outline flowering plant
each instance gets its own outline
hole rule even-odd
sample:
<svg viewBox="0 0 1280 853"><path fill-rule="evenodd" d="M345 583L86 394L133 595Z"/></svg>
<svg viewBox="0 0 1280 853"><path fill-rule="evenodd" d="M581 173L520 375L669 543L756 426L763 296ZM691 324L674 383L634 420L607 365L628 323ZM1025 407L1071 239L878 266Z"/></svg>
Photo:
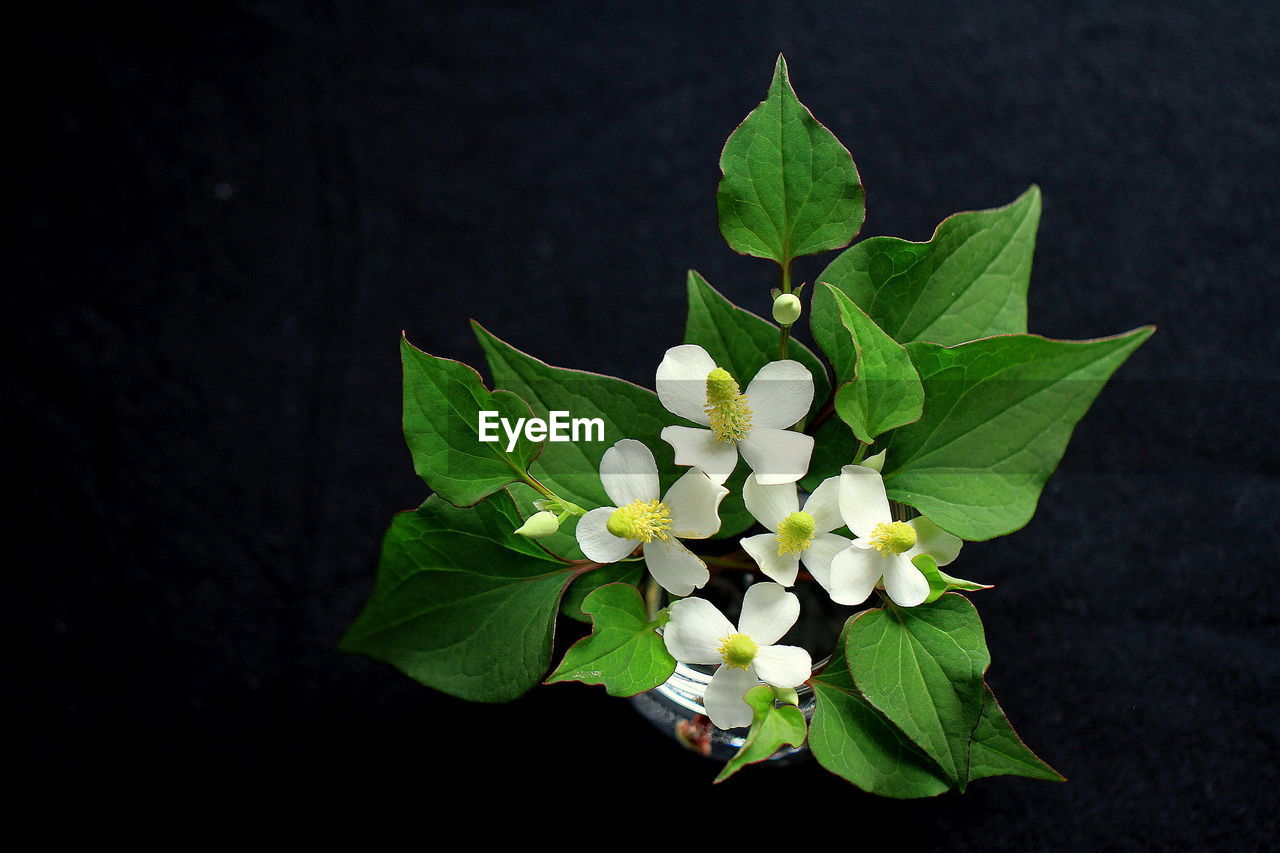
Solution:
<svg viewBox="0 0 1280 853"><path fill-rule="evenodd" d="M386 536L373 592L342 647L389 663L423 684L475 702L511 701L542 681L598 683L614 696L632 696L661 686L681 664L706 668L705 713L714 727L745 730L745 743L718 778L805 742L821 765L868 792L898 798L930 796L997 774L1062 779L1021 742L985 681L989 660L982 623L966 593L990 588L943 572L960 556L962 544L1007 535L1027 524L1077 422L1114 371L1154 331L1149 326L1109 338L1065 342L1027 334L1026 296L1041 200L1034 186L1008 206L949 216L926 243L879 236L856 243L834 258L810 290L809 327L831 368L790 335L805 306L791 272L795 258L850 246L864 219L864 192L851 155L796 97L780 56L766 98L730 136L723 150L717 204L721 233L734 251L775 261L782 275L771 304L774 323L732 305L695 271L688 274L688 316L683 343L669 348L655 372L655 392L608 376L549 366L474 325L492 374L493 390L467 365L426 354L402 339L404 432L417 472L434 493L418 509L397 514ZM817 653L785 640L803 614L795 588L812 584L811 591L849 609L844 624ZM711 576L738 571L747 583L739 613L726 614L704 595ZM553 634L561 617L592 625L552 668ZM814 695L811 715L796 707L802 684Z"/></svg>

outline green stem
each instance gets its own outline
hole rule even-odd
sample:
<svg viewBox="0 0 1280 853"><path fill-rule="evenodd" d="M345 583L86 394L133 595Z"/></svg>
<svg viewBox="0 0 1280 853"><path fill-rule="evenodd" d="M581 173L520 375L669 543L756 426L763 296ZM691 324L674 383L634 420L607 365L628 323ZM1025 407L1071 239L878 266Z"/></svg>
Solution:
<svg viewBox="0 0 1280 853"><path fill-rule="evenodd" d="M788 357L790 331L791 325L781 325L778 354L778 359L782 360ZM782 265L782 272L781 293L786 294L792 293L791 274L792 259L786 258Z"/></svg>
<svg viewBox="0 0 1280 853"><path fill-rule="evenodd" d="M645 589L645 600L647 616L650 621L655 619L660 610L662 588L652 576L648 576Z"/></svg>
<svg viewBox="0 0 1280 853"><path fill-rule="evenodd" d="M759 567L753 562L735 560L725 557L702 556L701 558L708 566L723 569L750 571L759 571Z"/></svg>
<svg viewBox="0 0 1280 853"><path fill-rule="evenodd" d="M859 440L859 445L855 453L853 460L853 464L858 464L862 462L866 455L869 445L860 441Z"/></svg>
<svg viewBox="0 0 1280 853"><path fill-rule="evenodd" d="M522 472L521 481L533 488L545 497L554 500L558 500L558 496L527 472Z"/></svg>

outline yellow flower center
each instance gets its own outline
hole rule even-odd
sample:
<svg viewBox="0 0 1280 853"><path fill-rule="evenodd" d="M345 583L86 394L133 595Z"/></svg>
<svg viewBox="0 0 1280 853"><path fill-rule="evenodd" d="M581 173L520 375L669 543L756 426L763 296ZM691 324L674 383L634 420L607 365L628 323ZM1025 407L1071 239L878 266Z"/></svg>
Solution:
<svg viewBox="0 0 1280 853"><path fill-rule="evenodd" d="M722 657L724 666L731 668L746 669L754 659L759 648L756 642L747 635L742 633L735 633L723 638L718 650Z"/></svg>
<svg viewBox="0 0 1280 853"><path fill-rule="evenodd" d="M917 540L917 533L911 525L900 521L895 521L888 523L882 523L873 528L870 538L872 546L884 556L896 555L901 554L913 547Z"/></svg>
<svg viewBox="0 0 1280 853"><path fill-rule="evenodd" d="M736 442L744 439L751 427L751 412L745 396L740 392L739 385L726 370L717 367L708 374L706 380L706 402L704 409L708 416L712 433L718 443Z"/></svg>
<svg viewBox="0 0 1280 853"><path fill-rule="evenodd" d="M779 556L791 553L799 555L810 547L815 530L815 521L811 515L803 511L798 511L790 514L780 522L777 531L778 552Z"/></svg>
<svg viewBox="0 0 1280 853"><path fill-rule="evenodd" d="M631 503L614 511L610 516L606 525L608 531L619 538L637 540L647 543L657 539L664 540L668 538L667 531L672 524L669 508L659 500L644 501L637 499Z"/></svg>

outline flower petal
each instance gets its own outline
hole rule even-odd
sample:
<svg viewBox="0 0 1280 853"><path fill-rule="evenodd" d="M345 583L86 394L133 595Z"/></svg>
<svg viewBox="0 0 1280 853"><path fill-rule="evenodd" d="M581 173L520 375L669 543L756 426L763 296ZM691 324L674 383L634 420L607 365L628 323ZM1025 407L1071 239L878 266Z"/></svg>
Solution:
<svg viewBox="0 0 1280 853"><path fill-rule="evenodd" d="M700 539L709 537L719 530L721 523L718 514L718 508L721 502L729 493L728 489L714 482L700 470L695 468L688 471L672 485L663 498L663 503L670 509L672 525L671 531L677 538Z"/></svg>
<svg viewBox="0 0 1280 853"><path fill-rule="evenodd" d="M714 360L701 346L690 344L671 348L666 353L656 372L656 390L662 404L671 412L699 424L710 425L705 411L707 388L706 384L707 376L716 366Z"/></svg>
<svg viewBox="0 0 1280 853"><path fill-rule="evenodd" d="M800 508L795 482L775 485L761 485L752 477L748 477L744 483L743 496L746 507L756 520L770 530L776 530L783 519Z"/></svg>
<svg viewBox="0 0 1280 853"><path fill-rule="evenodd" d="M718 443L710 430L672 425L665 427L661 433L662 439L672 446L675 452L675 464L683 466L694 466L703 471L715 484L723 484L732 473L737 464L738 452L734 443Z"/></svg>
<svg viewBox="0 0 1280 853"><path fill-rule="evenodd" d="M745 438L738 442L738 448L754 472L757 483L769 485L795 482L807 472L814 445L813 437L797 432L774 428L753 426Z"/></svg>
<svg viewBox="0 0 1280 853"><path fill-rule="evenodd" d="M744 700L746 692L756 685L758 681L754 674L747 670L721 666L713 676L704 693L703 700L706 712L713 724L722 729L726 729L749 726L753 718L752 708Z"/></svg>
<svg viewBox="0 0 1280 853"><path fill-rule="evenodd" d="M746 634L760 646L772 645L784 636L797 621L800 610L799 599L778 583L760 582L749 587L744 597L741 616L738 625L739 632Z"/></svg>
<svg viewBox="0 0 1280 853"><path fill-rule="evenodd" d="M827 588L833 601L839 604L850 605L862 604L870 595L881 578L886 566L886 561L877 551L860 549L853 546L838 553L832 560L830 575L830 584Z"/></svg>
<svg viewBox="0 0 1280 853"><path fill-rule="evenodd" d="M922 516L907 521L916 531L918 539L915 546L906 553L909 558L924 553L933 556L938 566L944 566L954 561L958 555L963 544L963 540L943 530L927 518Z"/></svg>
<svg viewBox="0 0 1280 853"><path fill-rule="evenodd" d="M888 501L880 473L872 469L859 465L846 465L841 470L840 511L845 523L856 536L865 537L871 534L877 524L892 522Z"/></svg>
<svg viewBox="0 0 1280 853"><path fill-rule="evenodd" d="M840 512L840 476L835 476L822 481L805 502L804 510L814 518L816 533L827 533L845 524Z"/></svg>
<svg viewBox="0 0 1280 853"><path fill-rule="evenodd" d="M909 557L904 554L885 558L884 581L885 590L893 601L900 606L911 607L922 604L929 595L930 587L927 578L912 563Z"/></svg>
<svg viewBox="0 0 1280 853"><path fill-rule="evenodd" d="M587 512L578 522L576 529L576 538L585 556L590 560L602 563L613 563L629 555L641 543L637 540L629 540L615 536L607 530L607 523L616 507L602 507Z"/></svg>
<svg viewBox="0 0 1280 853"><path fill-rule="evenodd" d="M845 537L830 533L824 533L815 536L810 547L801 556L801 561L806 568L824 588L830 590L831 565L836 555L849 547L850 541Z"/></svg>
<svg viewBox="0 0 1280 853"><path fill-rule="evenodd" d="M777 538L772 534L761 534L745 538L740 541L741 546L755 561L763 573L775 581L785 586L790 586L795 583L799 566L799 557L791 554L779 555Z"/></svg>
<svg viewBox="0 0 1280 853"><path fill-rule="evenodd" d="M766 683L779 688L793 688L805 682L812 675L812 661L808 652L800 647L782 645L770 645L759 649L752 663L756 676Z"/></svg>
<svg viewBox="0 0 1280 853"><path fill-rule="evenodd" d="M812 374L803 365L793 360L783 360L767 363L755 376L744 391L751 409L753 426L761 427L785 428L794 424L805 416L813 400L814 386Z"/></svg>
<svg viewBox="0 0 1280 853"><path fill-rule="evenodd" d="M709 572L704 562L691 552L675 538L665 540L657 539L643 545L643 554L650 573L664 589L675 595L685 596L704 585L709 578Z"/></svg>
<svg viewBox="0 0 1280 853"><path fill-rule="evenodd" d="M663 629L663 637L669 653L679 661L688 664L715 664L723 662L719 647L724 639L735 632L733 624L710 602L701 598L686 598L674 602L669 609L669 621Z"/></svg>
<svg viewBox="0 0 1280 853"><path fill-rule="evenodd" d="M656 461L650 449L641 442L631 439L622 439L605 451L600 464L600 476L602 484L610 500L620 507L631 503L636 500L649 501L658 499L660 486Z"/></svg>

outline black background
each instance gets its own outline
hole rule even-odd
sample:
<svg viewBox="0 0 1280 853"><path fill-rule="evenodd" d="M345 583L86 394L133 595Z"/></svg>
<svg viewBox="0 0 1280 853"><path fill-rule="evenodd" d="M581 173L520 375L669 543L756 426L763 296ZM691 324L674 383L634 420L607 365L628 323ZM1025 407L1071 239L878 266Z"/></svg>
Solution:
<svg viewBox="0 0 1280 853"><path fill-rule="evenodd" d="M1276 244L1280 6L1254 3L1110 2L1073 4L792 3L564 4L166 4L137 10L57 4L12 33L8 181L14 215L0 329L6 481L13 499L6 577L8 766L32 801L66 806L238 802L278 809L294 797L342 799L367 821L420 826L479 812L517 820L513 804L543 807L539 825L584 841L618 819L645 835L682 824L788 825L799 833L893 828L899 849L1265 847L1277 832L1277 623L1271 540L1276 531ZM1159 324L1082 424L1032 523L1019 534L967 549L958 570L999 586L977 598L994 658L989 680L1026 740L1072 781L983 780L966 795L899 804L868 797L816 768L751 770L713 789L714 767L679 750L599 689L543 687L510 706L472 706L417 686L387 667L334 650L371 586L379 539L391 514L424 498L399 434L399 330L427 351L481 364L468 317L553 364L594 369L643 383L682 331L684 270L694 266L738 304L765 314L776 268L728 251L716 229L713 197L722 140L762 97L780 49L801 97L853 152L868 190L867 235L925 239L947 213L1007 203L1034 180L1046 196L1030 299L1032 332L1081 339ZM831 255L798 263L797 279L815 276ZM629 804L609 818L607 798Z"/></svg>

